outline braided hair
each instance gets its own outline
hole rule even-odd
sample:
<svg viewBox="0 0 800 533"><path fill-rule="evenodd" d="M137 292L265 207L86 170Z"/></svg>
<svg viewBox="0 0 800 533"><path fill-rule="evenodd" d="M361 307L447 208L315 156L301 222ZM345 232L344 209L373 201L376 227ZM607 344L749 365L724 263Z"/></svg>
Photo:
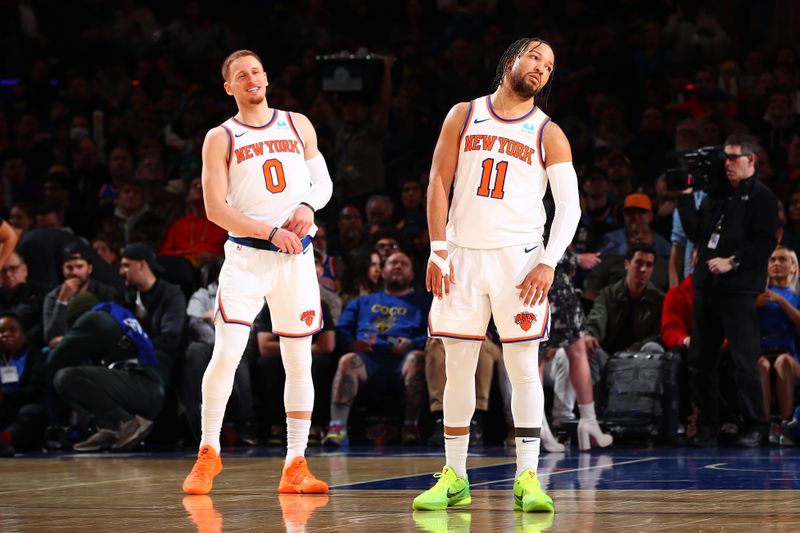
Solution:
<svg viewBox="0 0 800 533"><path fill-rule="evenodd" d="M492 83L491 90L493 93L501 85L505 76L510 70L515 60L522 55L530 43L537 42L536 48L542 44L552 47L546 40L536 37L525 37L517 40L510 45L501 56L497 66L495 76ZM546 84L537 91L537 104L540 108L546 106L552 87L553 75L555 71L555 64Z"/></svg>

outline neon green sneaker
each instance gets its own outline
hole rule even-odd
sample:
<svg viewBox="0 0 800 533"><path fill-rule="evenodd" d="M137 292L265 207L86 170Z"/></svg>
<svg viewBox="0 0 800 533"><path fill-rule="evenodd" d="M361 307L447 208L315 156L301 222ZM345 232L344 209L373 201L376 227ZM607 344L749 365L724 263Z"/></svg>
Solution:
<svg viewBox="0 0 800 533"><path fill-rule="evenodd" d="M469 483L467 478L458 477L450 467L445 466L441 473L434 474L434 478L438 479L437 483L432 487L415 498L413 502L413 509L418 510L425 510L432 511L445 509L452 506L464 506L471 503L471 498L469 488Z"/></svg>
<svg viewBox="0 0 800 533"><path fill-rule="evenodd" d="M515 480L513 487L514 499L514 510L528 512L547 512L551 513L555 512L553 500L542 489L535 472L532 468L528 468L521 473L519 477Z"/></svg>

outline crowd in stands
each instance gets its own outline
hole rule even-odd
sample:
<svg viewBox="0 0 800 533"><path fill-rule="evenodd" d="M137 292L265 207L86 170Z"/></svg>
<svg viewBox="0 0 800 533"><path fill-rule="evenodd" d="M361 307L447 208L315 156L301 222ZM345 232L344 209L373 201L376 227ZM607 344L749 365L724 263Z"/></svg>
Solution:
<svg viewBox="0 0 800 533"><path fill-rule="evenodd" d="M315 403L310 444L344 445L354 423L368 425L367 437L376 442L442 443L443 349L438 341L426 338L429 297L423 285L429 249L425 210L428 167L441 122L451 105L487 94L498 58L509 43L521 36L538 35L552 43L556 58L552 95L541 106L565 132L571 144L582 200L582 218L571 249L568 276L586 319L579 332L599 403L605 361L617 350L686 353L691 340L693 246L684 233L677 207L679 192L668 190L665 170L682 166L681 152L723 143L729 134L748 132L758 138L757 174L780 198L778 242L759 303L763 356L752 370L761 377L765 410L772 418L771 442L792 445L798 364L800 217L800 12L781 9L782 2L732 4L708 0L547 1L353 0L218 4L197 0L176 3L81 0L54 5L25 1L4 3L0 9L5 44L0 52L0 362L0 456L46 448L127 451L141 446L194 445L199 435L200 385L214 342L214 301L226 232L204 217L201 150L205 133L235 112L234 102L223 90L218 65L231 50L248 47L262 55L269 80L267 99L272 107L305 113L314 125L334 182L334 198L319 214L313 243L325 326L313 340ZM254 324L249 346L238 369L224 433L225 444L285 443L280 352L266 305ZM472 442L483 442L493 390L508 398L499 341L490 327L478 367ZM322 90L327 56L346 49L381 80L370 90L348 93ZM574 399L566 401L563 378L555 389L552 422L574 419ZM541 349L549 369L564 364L563 345ZM730 387L724 421L736 428L735 387ZM691 399L687 397L680 421L692 432ZM505 425L513 428L508 402L498 402Z"/></svg>

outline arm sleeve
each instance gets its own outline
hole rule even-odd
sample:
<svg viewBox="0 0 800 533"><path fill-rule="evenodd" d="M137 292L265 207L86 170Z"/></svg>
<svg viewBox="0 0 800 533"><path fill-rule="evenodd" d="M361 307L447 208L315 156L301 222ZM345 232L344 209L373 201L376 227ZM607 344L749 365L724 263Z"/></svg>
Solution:
<svg viewBox="0 0 800 533"><path fill-rule="evenodd" d="M555 204L555 215L551 226L549 240L540 262L554 268L573 239L581 215L577 180L577 176L571 162L556 163L547 168L547 173Z"/></svg>
<svg viewBox="0 0 800 533"><path fill-rule="evenodd" d="M323 155L320 153L315 156L305 161L310 173L311 183L311 189L309 195L304 201L312 206L316 212L326 205L330 199L332 194L332 181Z"/></svg>

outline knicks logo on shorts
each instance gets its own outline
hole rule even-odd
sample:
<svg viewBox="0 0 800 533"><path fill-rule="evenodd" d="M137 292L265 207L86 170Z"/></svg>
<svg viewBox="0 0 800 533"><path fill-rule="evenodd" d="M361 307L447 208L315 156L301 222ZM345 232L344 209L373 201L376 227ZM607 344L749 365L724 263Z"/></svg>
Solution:
<svg viewBox="0 0 800 533"><path fill-rule="evenodd" d="M514 322L521 327L522 330L527 332L536 321L537 323L537 316L533 313L527 312L523 312L517 314L514 318Z"/></svg>
<svg viewBox="0 0 800 533"><path fill-rule="evenodd" d="M314 310L309 309L300 314L300 320L306 324L307 326L311 326L313 322L314 318L316 314Z"/></svg>

